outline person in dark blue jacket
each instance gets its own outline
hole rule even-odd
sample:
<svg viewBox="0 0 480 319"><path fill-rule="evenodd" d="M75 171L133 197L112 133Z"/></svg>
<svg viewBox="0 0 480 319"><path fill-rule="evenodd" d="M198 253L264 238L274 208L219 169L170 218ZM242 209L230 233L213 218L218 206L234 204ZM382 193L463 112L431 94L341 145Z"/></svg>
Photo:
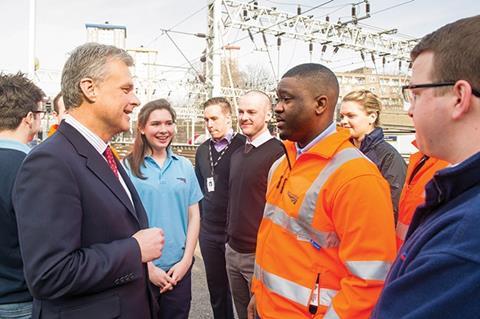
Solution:
<svg viewBox="0 0 480 319"><path fill-rule="evenodd" d="M31 81L23 73L13 74L6 74L0 73L0 318L17 318L26 319L31 318L33 299L28 289L23 269L23 262L20 250L16 218L11 197L13 187L18 170L30 149L27 145L41 129L41 119L45 114L43 107L44 92Z"/></svg>
<svg viewBox="0 0 480 319"><path fill-rule="evenodd" d="M410 103L409 114L413 119L416 130L416 139L421 153L451 162L451 166L437 172L426 186L426 201L416 211L406 237L406 241L390 271L372 318L480 318L480 312L480 235L478 224L480 216L480 43L477 38L480 33L480 16L474 16L451 23L424 37L415 47L411 53L413 64L411 84L402 88L406 101Z"/></svg>
<svg viewBox="0 0 480 319"><path fill-rule="evenodd" d="M382 106L380 98L369 90L358 90L349 93L343 97L340 110L341 126L349 129L351 136L351 142L367 157L377 166L383 176L389 184L392 203L394 211L395 224L398 216L398 205L406 174L406 163L398 151L389 143L384 138L383 130L380 126L380 117Z"/></svg>

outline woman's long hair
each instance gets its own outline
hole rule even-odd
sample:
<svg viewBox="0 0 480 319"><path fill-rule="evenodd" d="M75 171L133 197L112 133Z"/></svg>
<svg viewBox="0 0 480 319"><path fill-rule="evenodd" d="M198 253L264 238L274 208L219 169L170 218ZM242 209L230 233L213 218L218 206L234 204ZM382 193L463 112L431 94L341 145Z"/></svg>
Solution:
<svg viewBox="0 0 480 319"><path fill-rule="evenodd" d="M173 124L176 120L176 114L174 110L166 99L158 99L149 102L143 106L139 113L138 117L134 143L132 150L127 156L126 159L132 173L138 178L145 179L141 172L141 166L144 166L144 158L147 153L153 153L153 150L146 137L141 132L145 127L151 113L156 110L167 110L172 116Z"/></svg>

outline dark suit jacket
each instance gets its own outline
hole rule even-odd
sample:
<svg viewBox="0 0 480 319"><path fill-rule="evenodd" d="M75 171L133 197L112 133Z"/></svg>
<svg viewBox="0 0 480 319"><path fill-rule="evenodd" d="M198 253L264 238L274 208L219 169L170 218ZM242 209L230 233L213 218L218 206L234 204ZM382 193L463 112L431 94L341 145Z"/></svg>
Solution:
<svg viewBox="0 0 480 319"><path fill-rule="evenodd" d="M156 306L149 289L147 266L142 264L139 245L131 236L140 229L147 227L147 217L138 195L121 165L117 162L118 168L132 195L134 207L120 183L109 167L106 161L78 131L63 121L57 133L38 146L28 155L19 171L14 189L13 200L17 216L20 243L27 283L34 298L33 318L67 318L71 319L116 318L155 318Z"/></svg>

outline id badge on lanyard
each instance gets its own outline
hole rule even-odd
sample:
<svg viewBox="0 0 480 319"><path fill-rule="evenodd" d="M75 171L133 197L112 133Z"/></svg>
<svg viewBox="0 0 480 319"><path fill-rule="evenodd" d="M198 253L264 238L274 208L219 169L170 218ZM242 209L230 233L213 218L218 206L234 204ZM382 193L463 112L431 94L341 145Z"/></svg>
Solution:
<svg viewBox="0 0 480 319"><path fill-rule="evenodd" d="M215 185L214 178L212 177L208 177L206 181L207 187L207 191L210 192L214 192L215 190Z"/></svg>
<svg viewBox="0 0 480 319"><path fill-rule="evenodd" d="M227 150L229 149L230 143L222 150L219 156L215 162L213 160L212 152L211 148L211 144L209 142L209 156L211 171L211 176L206 179L206 184L208 193L209 192L214 192L215 190L214 171L215 168L218 164Z"/></svg>

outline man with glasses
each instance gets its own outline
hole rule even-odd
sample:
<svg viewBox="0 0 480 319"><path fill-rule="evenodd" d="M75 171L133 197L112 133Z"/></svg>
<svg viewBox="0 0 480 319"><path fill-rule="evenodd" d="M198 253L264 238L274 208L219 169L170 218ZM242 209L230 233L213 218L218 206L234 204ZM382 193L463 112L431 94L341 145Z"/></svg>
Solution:
<svg viewBox="0 0 480 319"><path fill-rule="evenodd" d="M480 219L480 44L477 37L480 33L480 16L474 16L451 23L424 37L411 53L413 64L411 84L402 89L410 105L409 114L413 119L416 130L416 140L421 153L453 164L437 172L425 188L425 204L417 208L403 245L386 281L385 286L372 318L476 318L480 312L478 297L480 293L480 236L477 223Z"/></svg>
<svg viewBox="0 0 480 319"><path fill-rule="evenodd" d="M0 318L30 318L32 309L32 297L29 292L24 276L22 259L20 252L16 219L11 199L12 189L18 169L29 151L27 143L31 141L40 129L40 117L45 113L42 109L43 91L30 81L23 74L19 73L14 75L6 74L0 74L0 200Z"/></svg>

